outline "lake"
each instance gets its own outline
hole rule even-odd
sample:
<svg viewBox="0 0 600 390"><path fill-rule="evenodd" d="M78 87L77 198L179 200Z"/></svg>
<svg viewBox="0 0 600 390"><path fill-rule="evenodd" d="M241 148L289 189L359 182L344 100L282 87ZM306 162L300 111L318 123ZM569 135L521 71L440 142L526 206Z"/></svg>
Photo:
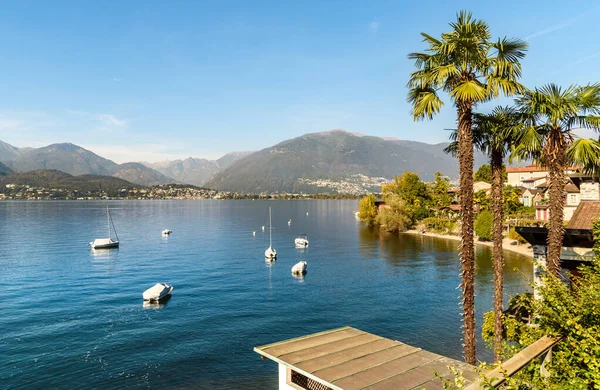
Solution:
<svg viewBox="0 0 600 390"><path fill-rule="evenodd" d="M459 359L462 355L459 263L455 252L459 242L411 235L382 235L354 219L358 201L229 201L205 200L201 201L96 201L0 202L0 285L3 290L0 343L4 363L0 366L0 387L104 388L153 387L234 389L239 388L277 388L277 365L253 352L253 347L346 325ZM492 309L493 279L490 247L477 247L476 300L479 330L483 313ZM506 252L505 289L507 295L529 290L527 278L531 275L531 259ZM161 280L174 285L173 298L163 306L143 305L141 293ZM117 250L91 251L89 241L107 236L106 204L109 208L122 246ZM271 265L264 260L264 250L269 246L268 207L273 211L273 246L278 250L278 260ZM308 261L308 273L301 279L291 276L291 267L300 260ZM305 232L311 242L307 249L295 249L294 237ZM490 355L479 341L478 358L487 359ZM167 227L174 233L165 239L160 232Z"/></svg>

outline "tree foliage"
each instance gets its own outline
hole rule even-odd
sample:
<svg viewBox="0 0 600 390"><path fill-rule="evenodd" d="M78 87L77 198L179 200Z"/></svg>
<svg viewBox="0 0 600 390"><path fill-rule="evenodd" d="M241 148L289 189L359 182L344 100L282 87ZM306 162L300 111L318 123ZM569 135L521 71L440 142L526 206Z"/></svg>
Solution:
<svg viewBox="0 0 600 390"><path fill-rule="evenodd" d="M377 207L375 203L377 199L374 194L369 194L362 198L359 202L359 212L358 216L360 220L369 224L370 225L374 225L376 220L377 214Z"/></svg>
<svg viewBox="0 0 600 390"><path fill-rule="evenodd" d="M449 205L451 201L451 197L448 191L450 187L449 179L441 174L440 172L436 172L434 182L430 184L429 190L430 194L431 201L434 207L441 208L445 207Z"/></svg>
<svg viewBox="0 0 600 390"><path fill-rule="evenodd" d="M492 239L493 217L492 213L486 210L479 213L478 217L476 218L474 226L475 232L479 239L484 241L488 241Z"/></svg>
<svg viewBox="0 0 600 390"><path fill-rule="evenodd" d="M401 175L394 176L393 181L382 185L382 193L385 201L388 202L388 198L392 195L397 196L404 201L407 206L411 207L412 211L411 216L411 224L426 217L428 212L427 208L430 198L430 194L426 185L419 177L418 175L412 172L406 171Z"/></svg>
<svg viewBox="0 0 600 390"><path fill-rule="evenodd" d="M522 196L522 191L519 187L507 185L503 187L503 206L505 214L512 214L523 208L520 199L521 194Z"/></svg>
<svg viewBox="0 0 600 390"><path fill-rule="evenodd" d="M492 179L491 166L488 164L484 164L475 172L474 179L476 181L481 181L489 183L491 183Z"/></svg>
<svg viewBox="0 0 600 390"><path fill-rule="evenodd" d="M507 313L503 318L503 327L506 358L512 356L544 335L555 336L562 335L562 340L553 347L551 362L546 367L551 374L547 379L539 376L540 362L534 359L523 371L508 380L508 388L549 389L600 389L600 322L600 269L597 259L594 265L580 267L581 276L575 279L570 287L557 277L550 275L544 280L544 284L540 289L541 299L535 300L532 294L522 294L512 298ZM493 336L493 312L485 315L483 334L485 340L490 341Z"/></svg>
<svg viewBox="0 0 600 390"><path fill-rule="evenodd" d="M386 203L379 212L376 218L376 222L384 231L397 233L405 231L412 225L412 214L411 207L399 196L394 194L386 197Z"/></svg>
<svg viewBox="0 0 600 390"><path fill-rule="evenodd" d="M596 171L600 157L600 144L595 140L577 141L573 129L584 128L600 131L600 84L591 84L583 86L574 85L564 88L554 84L549 84L532 90L527 90L516 100L519 109L527 126L514 149L513 157L531 159L549 168L549 192L550 196L549 209L548 260L548 270L558 276L561 249L564 230L563 222L565 170L570 163L579 163L589 171Z"/></svg>

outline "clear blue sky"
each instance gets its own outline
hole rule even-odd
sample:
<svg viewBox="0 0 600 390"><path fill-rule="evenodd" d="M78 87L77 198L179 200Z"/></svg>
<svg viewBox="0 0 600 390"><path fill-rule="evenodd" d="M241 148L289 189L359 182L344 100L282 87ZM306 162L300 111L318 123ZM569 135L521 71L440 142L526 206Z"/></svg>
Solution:
<svg viewBox="0 0 600 390"><path fill-rule="evenodd" d="M153 161L190 156L216 158L232 150L257 150L305 133L341 128L354 132L434 143L446 141L445 128L454 127L455 114L449 101L441 115L432 121L414 123L409 113L405 85L414 64L406 59L407 53L424 49L419 33L441 34L459 9L467 9L489 22L493 35L526 38L531 47L524 64L524 83L531 88L551 81L562 85L600 81L600 5L595 1L427 1L239 1L15 1L3 1L0 24L0 139L16 146L40 146L57 142L73 142L118 162L146 160Z"/></svg>

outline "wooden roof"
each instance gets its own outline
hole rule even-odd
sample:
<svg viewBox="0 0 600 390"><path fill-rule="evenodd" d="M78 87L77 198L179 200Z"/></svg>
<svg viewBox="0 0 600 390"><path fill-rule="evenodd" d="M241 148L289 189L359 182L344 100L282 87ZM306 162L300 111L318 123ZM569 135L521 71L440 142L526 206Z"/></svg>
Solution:
<svg viewBox="0 0 600 390"><path fill-rule="evenodd" d="M592 225L594 220L600 217L600 201L594 201L582 200L575 211L568 224L566 228L573 229L587 229L592 230Z"/></svg>
<svg viewBox="0 0 600 390"><path fill-rule="evenodd" d="M254 348L254 351L262 355L334 390L341 389L443 389L441 381L435 374L448 378L454 377L448 366L456 367L469 382L478 377L474 367L462 362L439 355L396 341L365 332L351 327L344 327Z"/></svg>

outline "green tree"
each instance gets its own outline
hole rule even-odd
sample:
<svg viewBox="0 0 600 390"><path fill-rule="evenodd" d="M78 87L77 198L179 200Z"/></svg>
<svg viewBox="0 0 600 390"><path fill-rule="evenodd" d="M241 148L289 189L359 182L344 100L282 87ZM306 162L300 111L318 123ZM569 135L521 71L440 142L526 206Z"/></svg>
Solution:
<svg viewBox="0 0 600 390"><path fill-rule="evenodd" d="M443 176L440 172L436 172L434 182L430 186L430 192L431 201L435 207L440 208L446 207L450 204L451 198L448 192L450 185L448 178Z"/></svg>
<svg viewBox="0 0 600 390"><path fill-rule="evenodd" d="M474 179L476 181L481 181L486 182L491 184L492 180L492 173L491 166L488 164L484 164L475 172Z"/></svg>
<svg viewBox="0 0 600 390"><path fill-rule="evenodd" d="M518 107L526 118L528 126L513 154L518 157L532 159L549 169L549 225L547 257L549 273L558 276L560 268L560 256L564 231L563 219L564 199L563 193L566 180L565 169L572 163L581 163L588 169L594 169L600 159L600 146L596 140L576 140L573 130L581 127L600 131L600 84L581 86L572 85L564 90L553 83L539 88L528 90L516 99Z"/></svg>
<svg viewBox="0 0 600 390"><path fill-rule="evenodd" d="M475 105L497 97L501 94L512 95L520 92L524 89L518 81L521 75L521 66L520 62L528 45L522 40L505 38L492 41L489 26L485 21L474 19L470 12L462 11L457 16L456 22L450 24L452 30L442 34L439 39L425 33L421 33L423 40L427 46L426 53L410 53L408 58L414 60L416 69L410 76L408 100L411 105L414 119L431 118L439 112L443 103L438 93L441 91L449 94L457 110L458 124L458 150L460 177L461 233L462 298L464 327L464 350L466 362L472 364L476 362L475 337L474 275L473 210L473 153L472 110Z"/></svg>
<svg viewBox="0 0 600 390"><path fill-rule="evenodd" d="M493 220L494 220L492 212L486 210L479 213L474 225L475 234L479 237L480 240L486 241L490 241L493 236Z"/></svg>
<svg viewBox="0 0 600 390"><path fill-rule="evenodd" d="M386 203L379 212L376 219L376 223L383 229L389 232L402 232L407 230L412 224L412 215L411 208L400 196L393 194L386 197Z"/></svg>
<svg viewBox="0 0 600 390"><path fill-rule="evenodd" d="M486 192L485 190L480 190L476 192L475 191L473 200L474 204L478 207L479 211L485 211L490 209L490 198Z"/></svg>
<svg viewBox="0 0 600 390"><path fill-rule="evenodd" d="M573 280L572 285L568 286L558 277L548 274L539 290L542 299L535 300L532 294L522 294L511 298L507 314L502 319L506 353L509 358L544 335L553 336L562 335L562 340L552 348L552 360L546 367L550 374L548 378L540 378L540 361L535 359L517 375L509 379L506 387L517 389L523 388L544 390L549 389L600 389L600 304L600 269L597 259L594 265L580 267L580 277ZM483 338L488 341L495 336L492 325L493 313L486 313L483 329Z"/></svg>
<svg viewBox="0 0 600 390"><path fill-rule="evenodd" d="M382 185L382 193L386 204L388 196L393 195L397 195L408 205L412 207L412 221L413 223L426 217L427 215L427 207L426 207L430 197L428 189L425 183L420 179L418 175L412 172L405 171L401 176L394 176L393 181Z"/></svg>
<svg viewBox="0 0 600 390"><path fill-rule="evenodd" d="M382 185L382 194L385 196L389 194L394 194L400 196L407 204L412 205L416 204L417 202L421 202L429 196L425 183L420 179L418 175L412 172L406 171L400 176L394 176L393 181Z"/></svg>
<svg viewBox="0 0 600 390"><path fill-rule="evenodd" d="M504 213L509 214L514 213L523 208L521 203L520 198L522 194L522 190L518 187L508 185L502 187L503 209Z"/></svg>
<svg viewBox="0 0 600 390"><path fill-rule="evenodd" d="M377 206L375 205L376 199L375 195L369 194L362 198L359 202L359 212L358 216L360 220L369 224L370 225L374 225L376 220L377 214Z"/></svg>

